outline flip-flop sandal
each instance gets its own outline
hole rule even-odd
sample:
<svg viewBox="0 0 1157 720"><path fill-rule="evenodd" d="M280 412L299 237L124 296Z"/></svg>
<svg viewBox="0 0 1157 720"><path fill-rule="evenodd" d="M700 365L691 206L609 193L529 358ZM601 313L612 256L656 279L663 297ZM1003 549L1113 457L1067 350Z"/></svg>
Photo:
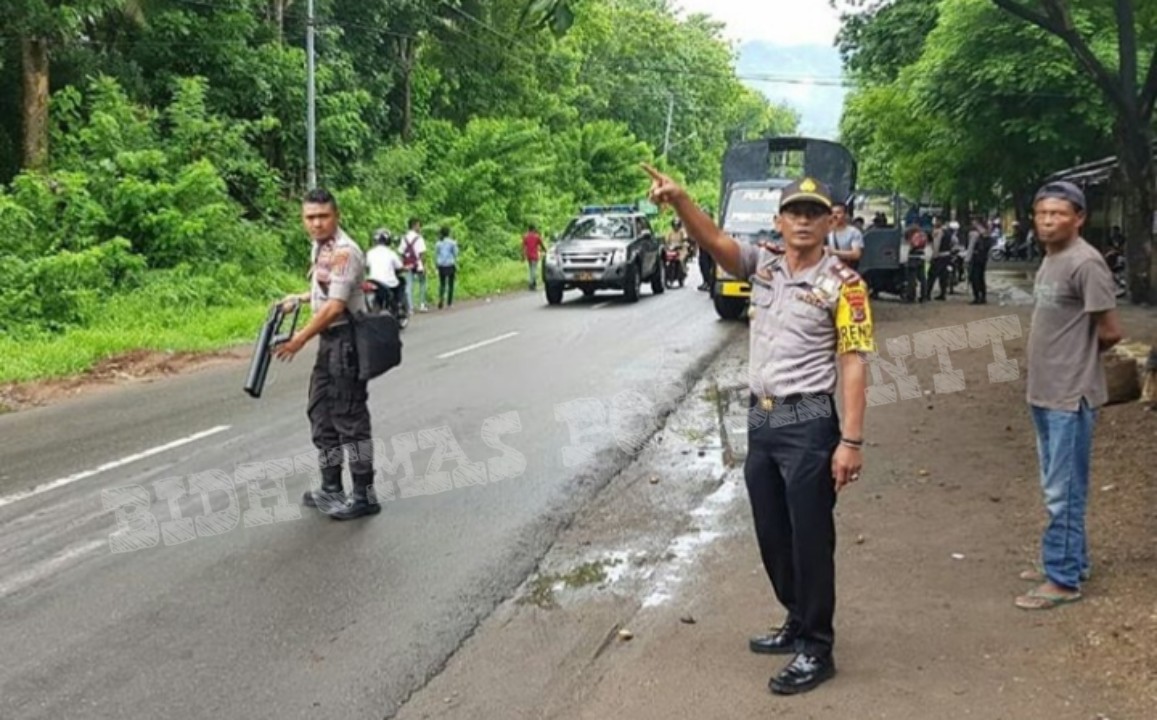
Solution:
<svg viewBox="0 0 1157 720"><path fill-rule="evenodd" d="M1026 610L1046 610L1073 603L1082 599L1082 595L1078 593L1047 593L1033 590L1015 599L1016 607Z"/></svg>

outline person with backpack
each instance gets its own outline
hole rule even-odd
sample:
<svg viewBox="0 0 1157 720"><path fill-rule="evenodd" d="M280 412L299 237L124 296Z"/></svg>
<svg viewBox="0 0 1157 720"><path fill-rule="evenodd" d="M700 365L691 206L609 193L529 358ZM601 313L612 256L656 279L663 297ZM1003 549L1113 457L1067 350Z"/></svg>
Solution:
<svg viewBox="0 0 1157 720"><path fill-rule="evenodd" d="M452 307L459 249L457 241L452 238L450 228L444 225L440 230L440 238L435 247L435 262L439 275L439 292L438 309L442 309L444 305L448 307Z"/></svg>
<svg viewBox="0 0 1157 720"><path fill-rule="evenodd" d="M421 312L428 312L428 298L427 279L425 269L426 244L421 234L421 221L417 218L411 218L408 223L409 229L402 241L401 251L403 266L406 271L408 289L407 296L408 310L412 316L415 305L413 294L415 290L419 290L420 302L417 309Z"/></svg>

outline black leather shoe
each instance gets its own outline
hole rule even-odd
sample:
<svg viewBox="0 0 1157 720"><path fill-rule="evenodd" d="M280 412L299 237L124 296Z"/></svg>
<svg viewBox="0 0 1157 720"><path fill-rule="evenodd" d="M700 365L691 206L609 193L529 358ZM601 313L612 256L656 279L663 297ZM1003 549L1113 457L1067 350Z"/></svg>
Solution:
<svg viewBox="0 0 1157 720"><path fill-rule="evenodd" d="M777 675L770 680L769 687L774 694L783 695L793 695L810 691L836 674L835 664L831 656L817 656L800 653Z"/></svg>
<svg viewBox="0 0 1157 720"><path fill-rule="evenodd" d="M351 520L380 513L381 508L371 488L368 492L355 490L349 502L342 506L327 511L328 516L336 520Z"/></svg>
<svg viewBox="0 0 1157 720"><path fill-rule="evenodd" d="M797 625L793 623L787 623L769 635L753 637L749 641L749 648L753 653L762 654L791 654L796 652L796 642L799 630Z"/></svg>

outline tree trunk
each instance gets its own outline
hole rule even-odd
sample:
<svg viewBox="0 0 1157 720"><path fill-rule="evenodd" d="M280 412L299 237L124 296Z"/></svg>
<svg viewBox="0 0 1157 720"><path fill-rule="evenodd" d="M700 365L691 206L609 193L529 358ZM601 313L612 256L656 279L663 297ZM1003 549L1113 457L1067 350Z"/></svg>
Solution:
<svg viewBox="0 0 1157 720"><path fill-rule="evenodd" d="M23 131L24 167L35 170L43 168L47 160L49 132L48 117L49 83L49 60L47 39L25 37L21 39L22 51L23 89Z"/></svg>
<svg viewBox="0 0 1157 720"><path fill-rule="evenodd" d="M1012 196L1012 203L1013 209L1016 213L1016 238L1018 242L1023 242L1028 236L1029 226L1032 222L1028 215L1029 206L1030 190L1022 189L1013 191Z"/></svg>
<svg viewBox="0 0 1157 720"><path fill-rule="evenodd" d="M412 140L412 126L413 122L412 113L412 78L416 55L417 42L407 39L399 39L399 47L401 58L402 104L401 135L403 142L408 143Z"/></svg>
<svg viewBox="0 0 1157 720"><path fill-rule="evenodd" d="M1130 299L1135 303L1157 303L1157 287L1151 282L1157 270L1153 265L1157 258L1153 252L1154 196L1157 178L1150 135L1141 124L1131 126L1123 120L1118 123L1117 136L1122 184L1123 213L1122 228L1127 241L1126 256Z"/></svg>
<svg viewBox="0 0 1157 720"><path fill-rule="evenodd" d="M291 0L274 0L275 12L275 20L277 31L278 43L284 45L285 27L285 12Z"/></svg>

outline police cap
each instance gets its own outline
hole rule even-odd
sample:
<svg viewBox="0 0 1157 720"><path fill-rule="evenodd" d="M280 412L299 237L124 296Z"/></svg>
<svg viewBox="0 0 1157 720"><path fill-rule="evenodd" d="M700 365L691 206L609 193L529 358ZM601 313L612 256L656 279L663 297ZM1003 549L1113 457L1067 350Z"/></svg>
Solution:
<svg viewBox="0 0 1157 720"><path fill-rule="evenodd" d="M819 205L831 211L833 205L829 188L824 183L809 177L805 177L785 187L782 191L779 206L781 213L788 205L805 202L811 202Z"/></svg>

